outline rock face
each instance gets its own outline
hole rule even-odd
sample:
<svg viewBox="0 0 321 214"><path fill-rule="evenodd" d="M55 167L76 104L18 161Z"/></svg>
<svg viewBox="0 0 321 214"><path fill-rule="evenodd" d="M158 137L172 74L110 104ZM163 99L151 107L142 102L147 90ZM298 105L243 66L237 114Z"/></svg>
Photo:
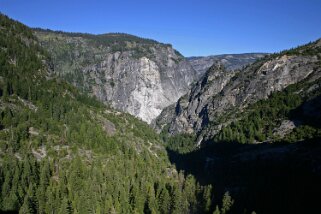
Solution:
<svg viewBox="0 0 321 214"><path fill-rule="evenodd" d="M242 54L229 54L217 55L201 57L191 57L187 58L187 59L200 76L201 76L212 66L214 62L220 62L228 71L233 70L240 69L243 67L255 62L256 60L261 58L267 55L268 54L260 53L246 53Z"/></svg>
<svg viewBox="0 0 321 214"><path fill-rule="evenodd" d="M211 98L219 93L229 81L232 76L233 76L234 72L227 72L224 67L221 63L215 63L206 73L201 80L198 81L193 87L188 94L179 99L174 108L173 107L169 107L158 117L157 124L163 124L167 122L171 123L169 130L170 133L174 134L182 132L191 133L201 130L204 124L208 122L208 112L207 108L209 104Z"/></svg>
<svg viewBox="0 0 321 214"><path fill-rule="evenodd" d="M321 74L320 60L321 54L320 41L292 50L283 52L279 54L270 55L239 71L229 72L225 71L221 63L215 64L207 71L206 75L195 84L187 95L178 100L176 104L165 109L156 121L156 125L159 129L163 128L167 125L168 130L171 134L184 133L195 133L201 136L212 136L216 134L224 124L220 123L219 118L234 111L240 111L248 105L262 99L266 99L272 92L281 90L290 85L301 81L307 78L319 78Z"/></svg>
<svg viewBox="0 0 321 214"><path fill-rule="evenodd" d="M136 116L149 123L159 115L164 108L176 102L180 97L188 92L191 83L196 80L197 76L195 71L185 58L169 45L125 34L115 34L95 35L57 32L50 31L36 30L35 33L43 46L48 50L53 59L56 72L65 79L84 91L96 96L100 100L109 104L115 108L129 113Z"/></svg>

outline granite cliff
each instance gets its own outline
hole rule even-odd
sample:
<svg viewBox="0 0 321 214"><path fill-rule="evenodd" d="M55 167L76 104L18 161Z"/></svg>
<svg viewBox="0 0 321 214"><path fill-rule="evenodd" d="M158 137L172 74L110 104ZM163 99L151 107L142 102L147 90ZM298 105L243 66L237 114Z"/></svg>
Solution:
<svg viewBox="0 0 321 214"><path fill-rule="evenodd" d="M97 35L74 33L68 33L45 30L35 29L35 34L39 39L41 44L50 54L53 61L54 71L60 76L73 84L82 90L96 97L100 100L119 110L124 111L136 116L149 123L158 116L164 108L174 103L190 89L190 84L197 79L196 72L180 53L173 49L171 45L159 43L153 40L145 39L126 34L107 34Z"/></svg>
<svg viewBox="0 0 321 214"><path fill-rule="evenodd" d="M155 123L157 128L160 130L165 128L169 133L174 134L182 133L197 134L199 137L199 143L204 138L211 138L224 126L234 120L233 116L236 112L240 113L248 106L260 100L267 99L271 93L284 90L287 86L304 81L313 81L321 77L320 59L321 41L318 41L293 49L276 54L268 55L252 64L238 71L227 72L222 64L218 62L213 65L200 80L196 82L188 94L179 99L177 103L165 109L157 119Z"/></svg>

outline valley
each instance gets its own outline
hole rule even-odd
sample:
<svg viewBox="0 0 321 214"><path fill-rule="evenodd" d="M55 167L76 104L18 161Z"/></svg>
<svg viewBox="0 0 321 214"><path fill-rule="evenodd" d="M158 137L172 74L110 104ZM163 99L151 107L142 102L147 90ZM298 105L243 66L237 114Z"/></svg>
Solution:
<svg viewBox="0 0 321 214"><path fill-rule="evenodd" d="M321 39L297 47L275 53L256 53L216 55L204 57L185 57L171 45L123 33L94 34L65 32L29 27L0 13L0 212L5 213L219 213L321 213L321 208L318 202L321 195L321 123Z"/></svg>

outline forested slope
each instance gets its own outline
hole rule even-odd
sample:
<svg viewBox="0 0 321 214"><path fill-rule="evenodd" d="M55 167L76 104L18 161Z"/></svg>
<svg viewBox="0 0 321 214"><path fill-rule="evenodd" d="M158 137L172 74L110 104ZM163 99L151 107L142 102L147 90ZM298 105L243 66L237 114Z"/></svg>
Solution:
<svg viewBox="0 0 321 214"><path fill-rule="evenodd" d="M12 211L23 213L182 213L207 212L215 208L211 204L212 195L211 186L201 187L192 175L185 177L183 173L178 173L174 166L170 164L165 150L157 134L145 123L125 113L121 113L108 108L96 100L81 93L74 87L54 76L53 72L49 72L52 67L51 61L46 52L39 45L31 30L27 27L0 14L0 184L1 188L0 199L0 208L1 212Z"/></svg>

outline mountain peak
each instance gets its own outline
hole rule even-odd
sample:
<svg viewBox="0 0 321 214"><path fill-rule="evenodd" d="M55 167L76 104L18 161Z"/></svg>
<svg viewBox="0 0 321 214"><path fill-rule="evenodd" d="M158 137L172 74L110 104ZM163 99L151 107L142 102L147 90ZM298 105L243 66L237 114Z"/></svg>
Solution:
<svg viewBox="0 0 321 214"><path fill-rule="evenodd" d="M54 60L55 72L62 77L82 90L96 97L100 100L119 110L124 111L136 116L149 123L158 116L164 108L174 103L189 90L191 83L197 79L196 73L192 67L178 51L174 50L171 46L159 43L153 40L140 38L129 34L117 33L95 35L74 33L70 33L42 30L36 30L35 33L42 45L51 55Z"/></svg>

